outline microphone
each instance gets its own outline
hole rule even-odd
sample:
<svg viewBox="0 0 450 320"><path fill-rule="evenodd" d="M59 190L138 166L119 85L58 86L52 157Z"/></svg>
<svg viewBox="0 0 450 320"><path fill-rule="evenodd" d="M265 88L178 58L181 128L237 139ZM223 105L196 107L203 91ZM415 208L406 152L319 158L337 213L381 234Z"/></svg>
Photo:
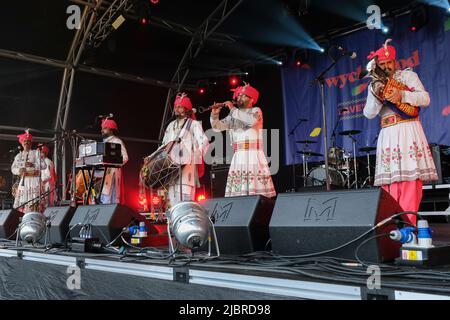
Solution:
<svg viewBox="0 0 450 320"><path fill-rule="evenodd" d="M107 114L109 115L98 115L97 117L98 119L107 118L112 118L115 116L111 113Z"/></svg>
<svg viewBox="0 0 450 320"><path fill-rule="evenodd" d="M344 55L349 56L351 59L355 59L357 56L356 52L350 51L347 50L340 46L338 46L337 49Z"/></svg>

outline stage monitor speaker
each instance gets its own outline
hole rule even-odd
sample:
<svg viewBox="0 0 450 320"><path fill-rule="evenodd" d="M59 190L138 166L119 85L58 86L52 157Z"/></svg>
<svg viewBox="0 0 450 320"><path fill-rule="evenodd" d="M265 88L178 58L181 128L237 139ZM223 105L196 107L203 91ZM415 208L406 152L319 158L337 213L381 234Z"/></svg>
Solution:
<svg viewBox="0 0 450 320"><path fill-rule="evenodd" d="M397 202L384 190L377 188L371 189L347 190L307 193L291 193L279 194L275 206L270 225L270 233L273 252L282 255L302 255L325 251L339 246L356 238L384 219L402 211ZM370 262L392 261L399 255L399 244L384 236L369 241L360 248L358 255L361 259ZM360 243L368 238L378 234L387 233L396 227L391 225L383 228L378 228L361 239L341 249L321 255L349 259L355 260L355 250Z"/></svg>
<svg viewBox="0 0 450 320"><path fill-rule="evenodd" d="M75 212L76 208L69 206L57 206L55 207L47 207L44 212L45 217L49 220L50 224L50 243L63 243L68 239L69 224Z"/></svg>
<svg viewBox="0 0 450 320"><path fill-rule="evenodd" d="M15 232L19 224L21 215L22 217L22 213L14 209L9 209L7 210L0 210L0 239L7 239L11 237Z"/></svg>
<svg viewBox="0 0 450 320"><path fill-rule="evenodd" d="M133 210L126 206L118 204L106 204L102 205L95 205L79 206L76 210L74 215L69 224L70 230L70 236L73 238L78 237L81 229L83 225L91 225L92 237L97 238L104 244L111 242L122 230L122 228L128 226L133 221L139 219L137 215Z"/></svg>
<svg viewBox="0 0 450 320"><path fill-rule="evenodd" d="M206 200L203 204L214 224L217 236L220 251L224 254L243 254L257 251L264 250L269 238L269 230L268 228L274 204L274 200L258 195L253 196L214 198Z"/></svg>

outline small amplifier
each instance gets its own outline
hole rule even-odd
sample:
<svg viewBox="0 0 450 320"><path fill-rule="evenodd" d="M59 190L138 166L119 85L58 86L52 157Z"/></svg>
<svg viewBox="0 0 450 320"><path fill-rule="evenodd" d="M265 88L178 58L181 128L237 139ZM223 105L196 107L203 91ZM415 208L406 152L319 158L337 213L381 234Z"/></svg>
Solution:
<svg viewBox="0 0 450 320"><path fill-rule="evenodd" d="M100 155L112 157L117 157L122 156L121 151L121 144L116 143L89 141L90 142L85 142L80 144L79 149L79 158L90 156Z"/></svg>

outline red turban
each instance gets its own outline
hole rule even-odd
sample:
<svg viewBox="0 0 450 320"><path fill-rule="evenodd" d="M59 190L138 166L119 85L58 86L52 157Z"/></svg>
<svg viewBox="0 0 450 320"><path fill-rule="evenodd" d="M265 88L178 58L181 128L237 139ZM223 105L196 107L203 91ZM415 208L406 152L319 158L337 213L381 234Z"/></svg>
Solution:
<svg viewBox="0 0 450 320"><path fill-rule="evenodd" d="M175 100L174 104L174 108L178 107L176 106L181 106L188 110L192 110L193 108L191 100L189 99L185 93L181 93L183 94L178 94Z"/></svg>
<svg viewBox="0 0 450 320"><path fill-rule="evenodd" d="M233 98L231 99L236 100L238 96L241 92L242 90L242 86L239 86L239 87L229 90L233 92Z"/></svg>
<svg viewBox="0 0 450 320"><path fill-rule="evenodd" d="M45 145L44 144L41 148L41 152L44 154L46 155L44 156L48 156L49 150L49 148Z"/></svg>
<svg viewBox="0 0 450 320"><path fill-rule="evenodd" d="M28 131L27 129L23 134L17 136L19 140L20 145L21 144L26 140L32 141L33 137L32 136Z"/></svg>
<svg viewBox="0 0 450 320"><path fill-rule="evenodd" d="M245 84L245 86L239 87L236 90L233 95L233 99L235 94L236 96L236 97L241 94L245 94L248 98L249 97L253 99L253 105L254 105L258 102L259 94L258 90L257 90L250 85L249 84Z"/></svg>
<svg viewBox="0 0 450 320"><path fill-rule="evenodd" d="M392 39L387 39L383 46L381 48L376 51L372 51L367 58L370 59L374 58L376 55L378 58L378 62L382 62L394 60L396 59L396 50L393 46L387 45L388 43L392 41Z"/></svg>
<svg viewBox="0 0 450 320"><path fill-rule="evenodd" d="M107 128L113 130L118 130L118 128L117 124L114 120L106 118L102 120L101 128L103 129Z"/></svg>
<svg viewBox="0 0 450 320"><path fill-rule="evenodd" d="M178 107L176 106L181 106L185 108L185 109L193 112L190 114L190 118L194 120L196 120L195 114L191 100L187 96L187 94L183 93L179 94L178 94L175 100L174 104L174 108Z"/></svg>

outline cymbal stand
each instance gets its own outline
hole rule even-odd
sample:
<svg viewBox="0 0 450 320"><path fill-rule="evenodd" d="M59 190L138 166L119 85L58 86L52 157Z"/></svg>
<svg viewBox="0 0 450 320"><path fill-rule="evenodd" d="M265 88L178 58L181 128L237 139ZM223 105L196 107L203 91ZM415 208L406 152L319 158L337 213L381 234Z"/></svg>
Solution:
<svg viewBox="0 0 450 320"><path fill-rule="evenodd" d="M353 155L354 168L355 180L355 189L358 189L358 175L357 171L356 154L356 143L357 141L355 137L351 134L347 135L352 139Z"/></svg>

